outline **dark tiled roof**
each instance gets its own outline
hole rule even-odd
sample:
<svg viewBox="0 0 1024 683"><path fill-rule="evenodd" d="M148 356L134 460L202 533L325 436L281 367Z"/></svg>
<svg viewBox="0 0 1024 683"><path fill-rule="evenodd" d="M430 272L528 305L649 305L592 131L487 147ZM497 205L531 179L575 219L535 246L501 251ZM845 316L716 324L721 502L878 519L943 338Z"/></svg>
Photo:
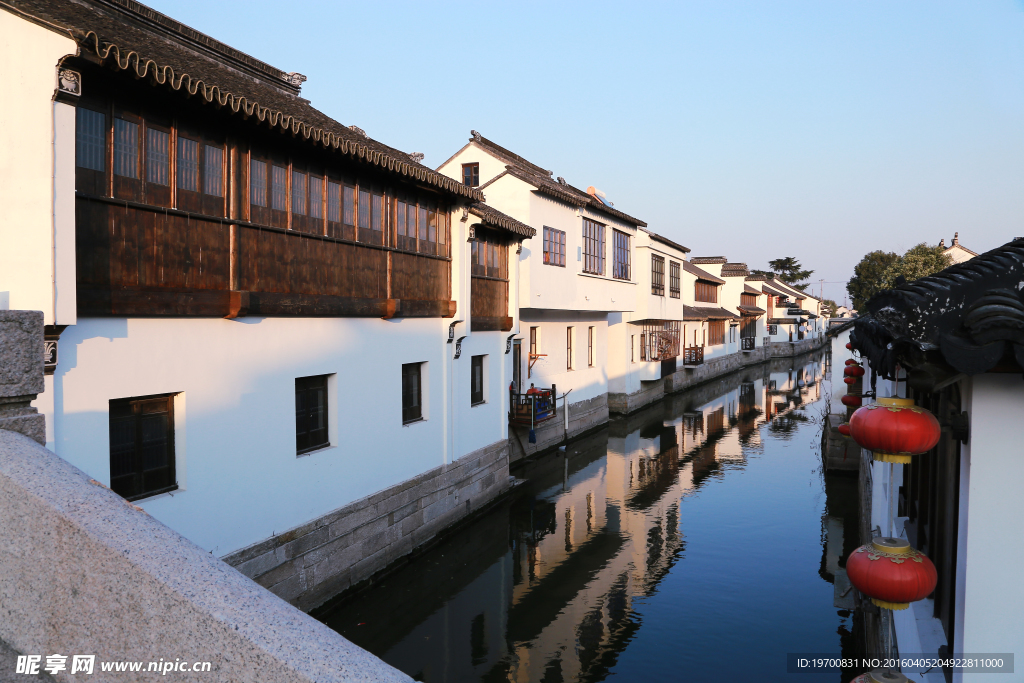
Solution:
<svg viewBox="0 0 1024 683"><path fill-rule="evenodd" d="M474 132L470 141L478 145L506 164L507 173L537 187L537 191L570 204L617 218L631 225L645 227L646 223L638 219L605 204L594 196L567 183L562 179L554 179L551 172L534 164Z"/></svg>
<svg viewBox="0 0 1024 683"><path fill-rule="evenodd" d="M713 275L695 266L689 261L684 261L683 266L684 270L696 276L697 279L707 281L716 284L725 284L724 280Z"/></svg>
<svg viewBox="0 0 1024 683"><path fill-rule="evenodd" d="M675 242L663 236L656 233L650 232L651 240L676 249L684 253L690 253L690 249Z"/></svg>
<svg viewBox="0 0 1024 683"><path fill-rule="evenodd" d="M790 296L789 294L777 289L772 288L767 285L763 285L763 289L764 293L776 296L780 296L786 298Z"/></svg>
<svg viewBox="0 0 1024 683"><path fill-rule="evenodd" d="M727 264L727 258L720 256L712 256L710 257L694 257L690 259L691 262L697 264Z"/></svg>
<svg viewBox="0 0 1024 683"><path fill-rule="evenodd" d="M483 225L512 233L523 238L529 238L536 235L536 229L528 225L514 219L482 202L475 202L468 207L469 212L482 219Z"/></svg>
<svg viewBox="0 0 1024 683"><path fill-rule="evenodd" d="M764 294L762 291L745 284L744 287L744 293L757 295L760 296Z"/></svg>
<svg viewBox="0 0 1024 683"><path fill-rule="evenodd" d="M723 265L721 273L722 277L743 277L748 276L749 272L745 264L734 264L728 263Z"/></svg>
<svg viewBox="0 0 1024 683"><path fill-rule="evenodd" d="M724 308L716 307L697 307L684 305L684 321L697 321L727 319L737 319L738 316Z"/></svg>
<svg viewBox="0 0 1024 683"><path fill-rule="evenodd" d="M330 118L297 96L303 76L287 74L131 0L7 0L15 9L68 31L79 45L82 53L96 55L106 65L179 92L184 96L199 97L240 116L254 118L283 134L304 139L308 144L323 146L360 161L382 167L389 172L411 178L458 196L483 199L481 192L419 164L407 154L376 141Z"/></svg>
<svg viewBox="0 0 1024 683"><path fill-rule="evenodd" d="M969 375L987 372L997 365L1024 368L1024 291L1019 287L1024 278L1024 242L1022 238L933 275L881 292L868 302L866 314L855 320L850 340L868 359L873 369L883 377L891 378L897 364L914 369L925 365L944 366ZM910 380L913 387L916 379L912 371Z"/></svg>
<svg viewBox="0 0 1024 683"><path fill-rule="evenodd" d="M743 314L748 315L758 315L765 314L767 311L764 309L754 306L747 306L741 305L737 307Z"/></svg>

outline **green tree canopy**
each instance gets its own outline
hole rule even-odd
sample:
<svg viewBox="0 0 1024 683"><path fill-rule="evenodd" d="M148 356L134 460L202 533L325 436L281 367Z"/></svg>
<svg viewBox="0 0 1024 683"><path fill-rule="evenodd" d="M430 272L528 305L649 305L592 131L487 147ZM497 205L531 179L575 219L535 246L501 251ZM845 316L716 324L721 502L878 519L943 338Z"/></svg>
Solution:
<svg viewBox="0 0 1024 683"><path fill-rule="evenodd" d="M893 252L873 251L866 255L854 269L855 273L846 286L855 309L862 310L870 299L880 291L894 287L901 276L908 282L940 271L951 265L951 258L943 253L943 248L939 246L931 246L921 243L910 249L901 256Z"/></svg>
<svg viewBox="0 0 1024 683"><path fill-rule="evenodd" d="M944 248L940 246L931 246L921 243L910 249L896 262L891 265L883 272L882 281L885 289L896 286L898 278L902 276L908 282L936 273L952 265L952 259L944 253Z"/></svg>
<svg viewBox="0 0 1024 683"><path fill-rule="evenodd" d="M854 276L848 281L847 291L851 298L853 308L857 310L863 310L865 305L875 294L884 289L883 276L887 268L896 263L900 257L897 253L878 250L867 253L855 267Z"/></svg>
<svg viewBox="0 0 1024 683"><path fill-rule="evenodd" d="M785 257L769 261L768 265L770 269L780 280L801 291L805 291L809 284L807 281L815 271L811 270L805 270L799 261L793 257Z"/></svg>

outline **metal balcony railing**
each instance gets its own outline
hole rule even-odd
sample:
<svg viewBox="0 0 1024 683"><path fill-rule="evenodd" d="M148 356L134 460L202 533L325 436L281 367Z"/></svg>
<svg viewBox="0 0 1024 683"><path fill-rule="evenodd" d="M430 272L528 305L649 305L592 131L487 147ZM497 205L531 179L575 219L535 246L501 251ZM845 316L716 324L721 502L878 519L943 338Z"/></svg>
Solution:
<svg viewBox="0 0 1024 683"><path fill-rule="evenodd" d="M704 363L704 346L692 346L686 348L683 353L684 361L684 365L699 365Z"/></svg>
<svg viewBox="0 0 1024 683"><path fill-rule="evenodd" d="M553 384L552 388L536 388L526 393L510 392L510 405L509 420L511 424L529 427L556 417L556 388Z"/></svg>

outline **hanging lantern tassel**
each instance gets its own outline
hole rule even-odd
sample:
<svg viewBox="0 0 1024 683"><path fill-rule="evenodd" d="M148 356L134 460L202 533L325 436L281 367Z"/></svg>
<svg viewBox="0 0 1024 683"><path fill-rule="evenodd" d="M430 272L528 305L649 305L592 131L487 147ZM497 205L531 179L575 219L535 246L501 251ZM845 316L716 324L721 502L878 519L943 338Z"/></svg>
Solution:
<svg viewBox="0 0 1024 683"><path fill-rule="evenodd" d="M876 669L863 674L854 679L849 683L916 683L901 673L893 671L889 669Z"/></svg>
<svg viewBox="0 0 1024 683"><path fill-rule="evenodd" d="M929 558L912 547L903 538L879 537L851 553L846 564L847 575L852 585L871 600L877 606L884 609L899 610L908 608L910 603L926 598L934 590L937 583L937 571Z"/></svg>
<svg viewBox="0 0 1024 683"><path fill-rule="evenodd" d="M851 437L862 447L874 453L874 460L899 464L910 464L911 456L925 453L935 447L941 437L941 428L935 416L929 411L914 404L913 400L904 398L879 398L873 404L859 408L849 419Z"/></svg>

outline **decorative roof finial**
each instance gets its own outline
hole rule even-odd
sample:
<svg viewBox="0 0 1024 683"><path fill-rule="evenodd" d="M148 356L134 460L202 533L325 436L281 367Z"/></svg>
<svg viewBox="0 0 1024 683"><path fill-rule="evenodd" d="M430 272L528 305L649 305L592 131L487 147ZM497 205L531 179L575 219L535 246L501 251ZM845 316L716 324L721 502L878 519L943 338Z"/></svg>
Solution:
<svg viewBox="0 0 1024 683"><path fill-rule="evenodd" d="M354 125L349 125L349 129L361 136L365 138L369 138L368 137L367 133L362 129Z"/></svg>
<svg viewBox="0 0 1024 683"><path fill-rule="evenodd" d="M308 80L306 76L300 73L296 72L291 72L286 75L286 80L292 85L296 87L301 87L302 83Z"/></svg>
<svg viewBox="0 0 1024 683"><path fill-rule="evenodd" d="M959 245L958 232L955 232L952 244L955 246Z"/></svg>
<svg viewBox="0 0 1024 683"><path fill-rule="evenodd" d="M938 245L941 248L945 248L944 239L945 238L940 238L940 241Z"/></svg>
<svg viewBox="0 0 1024 683"><path fill-rule="evenodd" d="M560 177L557 177L557 180L560 185L566 186L567 184L566 180L562 177L558 176Z"/></svg>
<svg viewBox="0 0 1024 683"><path fill-rule="evenodd" d="M482 140L482 136L479 132L475 130L471 130L471 140L476 142L480 142Z"/></svg>
<svg viewBox="0 0 1024 683"><path fill-rule="evenodd" d="M418 152L413 152L408 155L412 159L417 163L422 163L425 157L424 153Z"/></svg>

